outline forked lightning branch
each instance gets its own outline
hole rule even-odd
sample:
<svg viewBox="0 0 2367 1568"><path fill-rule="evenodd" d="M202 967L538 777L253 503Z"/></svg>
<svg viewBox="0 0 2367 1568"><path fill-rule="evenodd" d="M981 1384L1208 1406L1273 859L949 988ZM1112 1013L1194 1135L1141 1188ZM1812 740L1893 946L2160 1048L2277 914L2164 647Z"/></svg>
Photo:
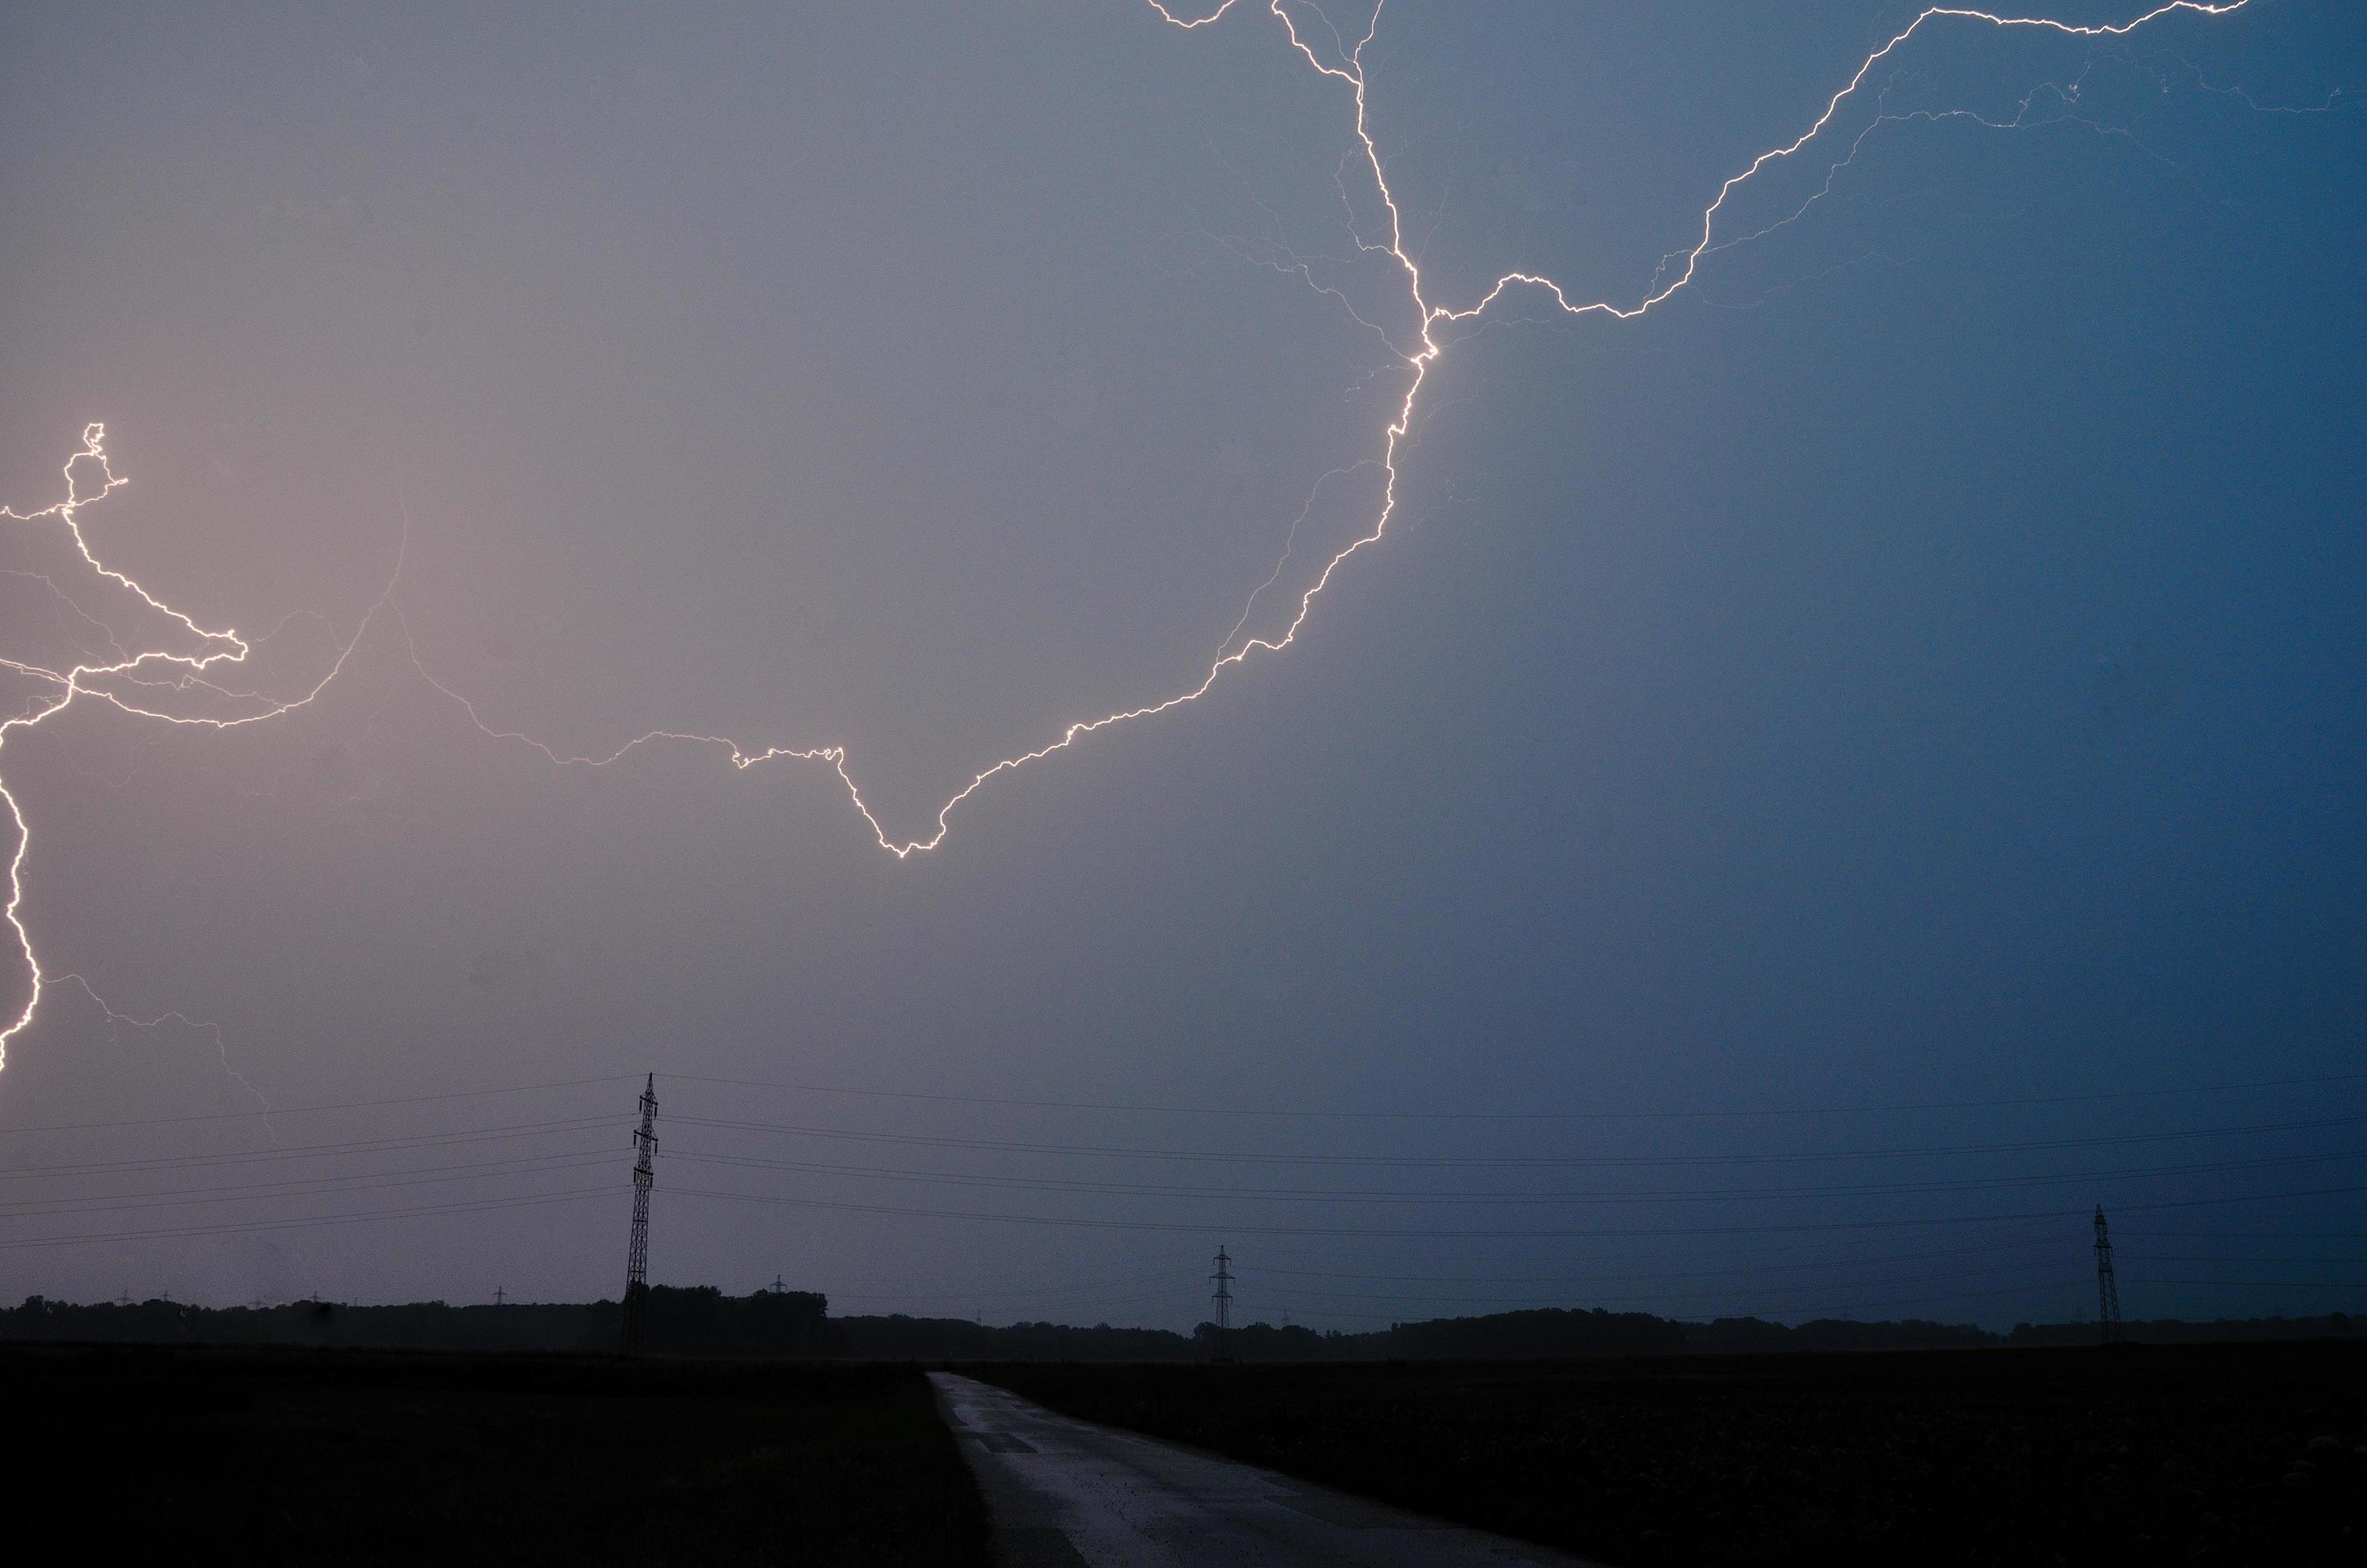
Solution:
<svg viewBox="0 0 2367 1568"><path fill-rule="evenodd" d="M1316 88L1338 94L1387 230L1358 242L1397 269L1420 327L1416 340L1399 349L1404 390L1367 453L1350 465L1378 469L1380 495L1368 523L1317 571L1281 631L1224 645L1205 670L1168 696L1059 727L1054 739L986 765L939 807L928 833L906 839L889 833L867 801L845 746L749 744L724 736L661 730L640 734L599 756L566 755L524 731L489 722L479 705L436 676L416 643L396 597L402 563L354 632L307 688L274 699L234 683L254 645L232 629L211 630L102 561L84 527L86 514L126 481L108 468L102 426L90 425L64 471L64 498L34 513L0 508L11 528L61 529L72 544L81 582L21 571L100 635L105 655L60 661L0 653L0 666L30 687L22 710L0 722L0 752L78 703L99 703L145 722L227 731L281 718L320 698L385 611L397 625L402 656L488 736L533 747L556 766L605 767L659 742L718 748L737 769L784 760L827 766L882 849L900 859L938 847L948 836L954 812L991 781L1069 749L1094 733L1195 704L1232 670L1292 646L1338 570L1385 535L1398 511L1398 461L1431 369L1453 346L1453 326L1479 318L1512 292L1537 294L1569 315L1637 319L1691 285L1717 237L1729 198L1757 176L1816 145L1882 64L1923 32L1952 27L2022 29L2091 40L2122 36L2177 12L2216 17L2245 9L2252 0L2172 0L2119 23L2090 25L1948 6L1927 8L1862 61L1799 135L1762 152L1715 190L1689 248L1648 290L1625 302L1577 299L1543 273L1510 272L1467 305L1440 304L1428 295L1371 122L1365 55L1383 21L1379 4L1354 41L1304 0L1265 0L1263 10L1279 28L1276 43L1302 59ZM0 770L0 796L14 831L5 915L22 958L21 1002L0 1030L0 1066L8 1043L36 1020L47 982L27 903L38 869L31 826ZM150 645L126 646L124 631L88 602L98 592L130 597L159 630ZM1147 0L1157 17L1188 33L1260 7L1234 0L1200 14ZM217 711L181 712L193 699Z"/></svg>

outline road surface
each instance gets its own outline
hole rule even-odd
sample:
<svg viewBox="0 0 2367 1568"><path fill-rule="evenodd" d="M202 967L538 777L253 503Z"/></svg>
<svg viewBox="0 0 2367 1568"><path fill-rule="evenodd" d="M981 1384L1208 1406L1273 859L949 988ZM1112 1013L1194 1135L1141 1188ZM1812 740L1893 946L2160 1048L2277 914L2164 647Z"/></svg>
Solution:
<svg viewBox="0 0 2367 1568"><path fill-rule="evenodd" d="M1579 1559L1410 1514L1181 1446L1061 1415L992 1386L948 1373L931 1373L941 1406L992 1508L997 1560L1006 1568L1590 1568Z"/></svg>

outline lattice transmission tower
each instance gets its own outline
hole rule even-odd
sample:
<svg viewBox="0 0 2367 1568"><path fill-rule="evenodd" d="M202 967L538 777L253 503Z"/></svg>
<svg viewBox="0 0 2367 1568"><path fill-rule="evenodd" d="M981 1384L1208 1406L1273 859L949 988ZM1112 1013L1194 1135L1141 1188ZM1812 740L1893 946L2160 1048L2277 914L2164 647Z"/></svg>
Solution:
<svg viewBox="0 0 2367 1568"><path fill-rule="evenodd" d="M2094 1215L2094 1251L2097 1262L2100 1335L2101 1342L2110 1345L2122 1339L2121 1313L2113 1266L2113 1249L2109 1235L2105 1214L2099 1203Z"/></svg>
<svg viewBox="0 0 2367 1568"><path fill-rule="evenodd" d="M639 1100L640 1124L632 1138L638 1151L633 1174L634 1191L627 1281L623 1303L622 1354L630 1357L641 1354L645 1329L650 1196L653 1186L654 1117L657 1109L652 1072Z"/></svg>
<svg viewBox="0 0 2367 1568"><path fill-rule="evenodd" d="M1216 1288L1212 1298L1216 1310L1217 1343L1217 1359L1227 1359L1227 1346L1229 1324L1229 1307L1232 1296L1229 1287L1234 1279L1229 1271L1229 1256L1222 1245L1214 1259L1217 1270L1211 1277Z"/></svg>

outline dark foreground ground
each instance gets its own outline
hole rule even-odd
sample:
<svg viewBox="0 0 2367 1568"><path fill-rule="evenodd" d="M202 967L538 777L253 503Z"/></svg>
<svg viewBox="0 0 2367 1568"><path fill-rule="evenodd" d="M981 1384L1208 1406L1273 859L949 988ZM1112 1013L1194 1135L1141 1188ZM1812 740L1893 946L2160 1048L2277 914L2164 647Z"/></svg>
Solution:
<svg viewBox="0 0 2367 1568"><path fill-rule="evenodd" d="M1067 1414L1161 1436L1403 1506L1625 1565L1822 1563L2357 1563L2367 1554L2367 1345L2312 1344L1670 1358L1551 1363L1400 1363L1339 1366L991 1365L962 1369Z"/></svg>
<svg viewBox="0 0 2367 1568"><path fill-rule="evenodd" d="M0 1478L10 1560L130 1561L133 1551L264 1562L459 1562L969 1565L988 1561L983 1504L918 1369L887 1365L738 1363L337 1351L0 1346Z"/></svg>

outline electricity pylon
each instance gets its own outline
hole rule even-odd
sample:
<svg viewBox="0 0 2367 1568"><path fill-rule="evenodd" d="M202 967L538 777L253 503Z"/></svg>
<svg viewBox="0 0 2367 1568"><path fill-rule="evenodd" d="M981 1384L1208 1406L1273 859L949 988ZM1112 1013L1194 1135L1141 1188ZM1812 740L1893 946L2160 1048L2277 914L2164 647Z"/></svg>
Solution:
<svg viewBox="0 0 2367 1568"><path fill-rule="evenodd" d="M1229 1306L1232 1297L1229 1288L1233 1278L1229 1273L1229 1260L1227 1251L1222 1246L1215 1258L1216 1271L1211 1278L1217 1287L1213 1296L1217 1315L1217 1359L1225 1360L1229 1323Z"/></svg>
<svg viewBox="0 0 2367 1568"><path fill-rule="evenodd" d="M2108 1345L2122 1340L2122 1325L2113 1266L2113 1248L2109 1237L2106 1217L2099 1203L2094 1215L2094 1250L2097 1261L2100 1335L2101 1342Z"/></svg>
<svg viewBox="0 0 2367 1568"><path fill-rule="evenodd" d="M623 1303L622 1354L638 1357L643 1348L650 1197L653 1183L654 1117L657 1109L652 1072L640 1099L640 1122L634 1135L637 1156L633 1173L634 1195L629 1257L628 1278Z"/></svg>

